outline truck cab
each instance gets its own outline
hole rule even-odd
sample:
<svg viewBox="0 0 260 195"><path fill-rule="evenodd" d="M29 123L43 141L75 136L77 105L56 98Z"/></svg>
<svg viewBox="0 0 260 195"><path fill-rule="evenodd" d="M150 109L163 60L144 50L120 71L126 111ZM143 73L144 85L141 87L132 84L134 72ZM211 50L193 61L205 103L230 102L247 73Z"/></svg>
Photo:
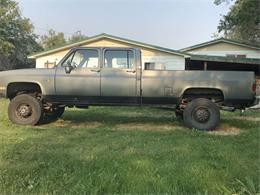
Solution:
<svg viewBox="0 0 260 195"><path fill-rule="evenodd" d="M91 104L92 103L118 103L122 104L127 103L131 103L136 104L140 102L141 90L141 67L140 50L132 48L78 48L70 51L57 66L55 74L55 97L67 103ZM47 97L48 100L53 101L51 97Z"/></svg>

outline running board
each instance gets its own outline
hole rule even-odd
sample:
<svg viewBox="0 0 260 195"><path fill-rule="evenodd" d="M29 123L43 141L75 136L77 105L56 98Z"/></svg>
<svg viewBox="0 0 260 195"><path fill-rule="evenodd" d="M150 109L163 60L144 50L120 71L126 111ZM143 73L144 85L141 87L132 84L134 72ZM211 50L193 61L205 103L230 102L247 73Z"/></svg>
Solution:
<svg viewBox="0 0 260 195"><path fill-rule="evenodd" d="M235 107L221 106L219 108L224 111L233 112L237 109Z"/></svg>

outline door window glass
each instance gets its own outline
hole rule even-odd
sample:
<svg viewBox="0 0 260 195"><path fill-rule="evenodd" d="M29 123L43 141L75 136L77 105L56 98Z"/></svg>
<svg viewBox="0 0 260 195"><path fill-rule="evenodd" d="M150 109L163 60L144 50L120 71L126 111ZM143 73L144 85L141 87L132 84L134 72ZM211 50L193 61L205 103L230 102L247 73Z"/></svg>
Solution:
<svg viewBox="0 0 260 195"><path fill-rule="evenodd" d="M92 68L99 67L98 61L99 57L98 52L97 50L85 49L80 49L73 53L68 58L63 64L64 65L68 64L68 63L77 68Z"/></svg>
<svg viewBox="0 0 260 195"><path fill-rule="evenodd" d="M133 51L129 50L109 50L105 51L105 60L104 67L109 68L126 69L134 69L134 55Z"/></svg>

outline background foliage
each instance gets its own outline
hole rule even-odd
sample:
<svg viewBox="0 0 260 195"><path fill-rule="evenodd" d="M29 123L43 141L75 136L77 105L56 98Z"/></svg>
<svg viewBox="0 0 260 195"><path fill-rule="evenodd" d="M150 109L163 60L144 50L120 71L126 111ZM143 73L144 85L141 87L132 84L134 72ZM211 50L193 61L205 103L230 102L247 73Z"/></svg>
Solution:
<svg viewBox="0 0 260 195"><path fill-rule="evenodd" d="M28 18L22 17L21 13L18 6L18 3L12 0L0 0L0 70L12 69L21 68L32 67L34 64L27 59L27 55L33 52L40 51L42 47L36 42L37 36L34 32L33 26Z"/></svg>
<svg viewBox="0 0 260 195"><path fill-rule="evenodd" d="M79 31L78 31L70 36L68 39L66 39L63 32L56 32L55 30L51 29L49 29L46 35L41 36L40 41L41 46L45 49L55 48L65 44L68 43L72 43L80 41L87 38L88 37L84 35Z"/></svg>
<svg viewBox="0 0 260 195"><path fill-rule="evenodd" d="M51 48L58 47L67 43L71 43L83 40L88 36L83 35L78 31L66 39L63 32L57 32L50 28L47 33L39 38L39 36L34 33L34 27L28 18L23 17L20 11L18 4L15 0L0 0L0 71L9 69L28 68L35 66L35 62L27 59L27 56L32 53ZM260 0L214 0L215 5L219 5L222 3L232 3L230 10L226 15L222 16L218 28L218 36L223 36L227 38L235 39L252 43L260 46Z"/></svg>
<svg viewBox="0 0 260 195"><path fill-rule="evenodd" d="M229 12L225 15L224 15L220 21L218 28L218 31L221 35L223 32L224 36L224 37L234 39L250 42L260 45L260 1L258 0L236 0L232 6ZM215 4L218 5L224 2L229 3L233 1L231 0L215 0Z"/></svg>

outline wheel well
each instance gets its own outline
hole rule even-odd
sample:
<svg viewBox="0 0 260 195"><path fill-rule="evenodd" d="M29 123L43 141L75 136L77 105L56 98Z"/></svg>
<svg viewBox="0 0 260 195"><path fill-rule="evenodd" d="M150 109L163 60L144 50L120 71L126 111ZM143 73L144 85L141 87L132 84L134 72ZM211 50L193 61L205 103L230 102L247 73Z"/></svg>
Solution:
<svg viewBox="0 0 260 195"><path fill-rule="evenodd" d="M41 88L37 83L20 82L16 82L18 83L12 83L8 84L7 89L7 97L10 99L14 98L17 94L30 93L42 93Z"/></svg>
<svg viewBox="0 0 260 195"><path fill-rule="evenodd" d="M202 98L211 99L217 101L222 101L224 100L224 96L223 92L219 89L213 88L189 88L184 91L182 99L189 99L189 100L197 98Z"/></svg>

